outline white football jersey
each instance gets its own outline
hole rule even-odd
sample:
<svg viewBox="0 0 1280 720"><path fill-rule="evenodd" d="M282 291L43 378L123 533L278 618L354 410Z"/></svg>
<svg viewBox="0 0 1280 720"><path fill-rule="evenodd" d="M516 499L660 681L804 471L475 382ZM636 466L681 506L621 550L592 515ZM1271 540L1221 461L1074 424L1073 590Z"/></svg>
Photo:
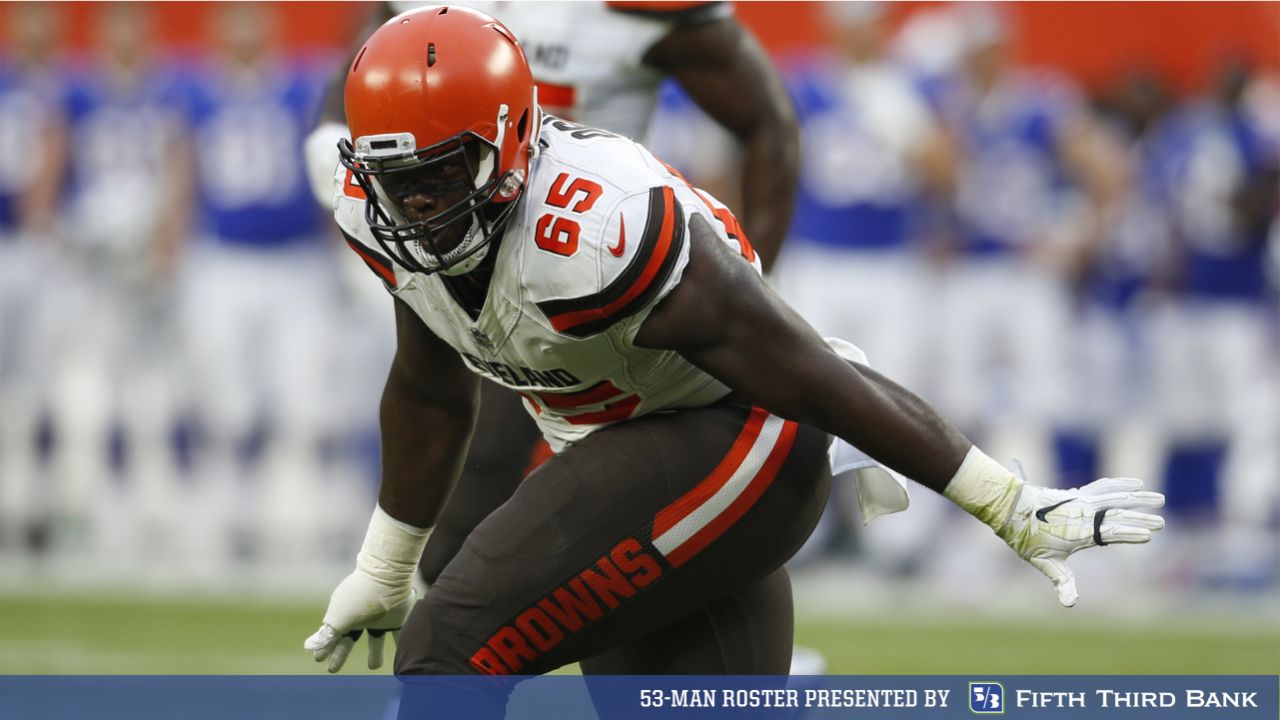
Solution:
<svg viewBox="0 0 1280 720"><path fill-rule="evenodd" d="M335 198L335 217L359 255L381 277L391 293L411 307L432 332L455 349L474 372L522 394L527 407L555 452L607 425L660 410L704 406L728 394L728 388L674 352L637 347L633 339L650 310L678 284L689 257L689 220L695 212L704 214L721 239L760 271L760 264L735 219L722 204L693 187L636 142L544 114L539 141L540 152L531 164L529 181L499 243L487 299L476 321L457 303L439 276L410 272L390 261L371 235L364 218L364 196L346 173Z"/></svg>
<svg viewBox="0 0 1280 720"><path fill-rule="evenodd" d="M486 13L502 21L521 43L538 86L540 105L549 113L593 127L601 127L633 139L643 140L655 107L662 75L642 62L644 54L677 26L729 16L733 12L729 3L715 2L648 3L644 2L540 2L466 1L457 3ZM432 3L392 2L391 6L398 13Z"/></svg>

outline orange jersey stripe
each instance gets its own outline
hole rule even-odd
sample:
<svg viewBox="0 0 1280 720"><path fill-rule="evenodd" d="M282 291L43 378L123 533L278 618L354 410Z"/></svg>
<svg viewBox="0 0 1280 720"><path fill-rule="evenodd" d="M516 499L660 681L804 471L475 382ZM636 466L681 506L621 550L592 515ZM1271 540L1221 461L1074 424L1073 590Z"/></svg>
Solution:
<svg viewBox="0 0 1280 720"><path fill-rule="evenodd" d="M363 189L354 179L352 171L348 169L346 172L343 183L343 193L348 197L361 200L366 200L367 196Z"/></svg>
<svg viewBox="0 0 1280 720"><path fill-rule="evenodd" d="M606 380L584 391L573 393L563 393L541 392L535 394L547 407L559 410L571 410L587 405L596 405L623 394L622 390L613 385L610 381Z"/></svg>
<svg viewBox="0 0 1280 720"><path fill-rule="evenodd" d="M586 322L606 319L612 316L645 291L658 273L671 249L674 233L674 194L669 186L661 189L663 194L663 213L662 224L656 247L643 271L630 288L619 298L603 307L560 314L550 318L553 328L560 332Z"/></svg>
<svg viewBox="0 0 1280 720"><path fill-rule="evenodd" d="M538 81L536 85L538 90L538 103L545 108L573 108L576 103L576 87L549 83Z"/></svg>
<svg viewBox="0 0 1280 720"><path fill-rule="evenodd" d="M729 236L739 242L741 255L749 262L754 263L756 253L740 223L729 210L716 207L706 193L693 185L676 169L664 161L658 160L669 172L684 183L691 191L695 193L716 219L720 221Z"/></svg>

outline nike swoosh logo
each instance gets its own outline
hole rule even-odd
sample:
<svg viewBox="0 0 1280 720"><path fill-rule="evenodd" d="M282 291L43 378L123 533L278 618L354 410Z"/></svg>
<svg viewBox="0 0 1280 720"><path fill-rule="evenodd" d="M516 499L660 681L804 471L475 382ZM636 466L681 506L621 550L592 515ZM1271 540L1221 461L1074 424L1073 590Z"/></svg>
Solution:
<svg viewBox="0 0 1280 720"><path fill-rule="evenodd" d="M1038 520L1042 522L1047 522L1047 514L1051 511L1067 503L1071 502L1075 498L1070 498L1040 509L1036 511L1035 515Z"/></svg>
<svg viewBox="0 0 1280 720"><path fill-rule="evenodd" d="M626 240L625 235L625 218L620 216L620 231L618 241L616 245L608 248L609 252L616 257L622 257L625 247Z"/></svg>

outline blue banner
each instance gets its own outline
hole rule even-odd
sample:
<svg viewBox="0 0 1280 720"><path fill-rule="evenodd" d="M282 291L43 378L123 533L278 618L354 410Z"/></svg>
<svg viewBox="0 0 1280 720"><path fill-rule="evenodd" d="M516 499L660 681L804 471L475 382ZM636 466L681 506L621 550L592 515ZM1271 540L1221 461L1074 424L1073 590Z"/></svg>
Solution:
<svg viewBox="0 0 1280 720"><path fill-rule="evenodd" d="M1107 718L1167 720L1275 720L1280 714L1280 676L814 676L810 677L674 676L622 677L547 676L532 678L455 677L430 678L287 676L1 676L0 681L0 718L55 720L205 720L356 719L487 718L517 720L606 720L644 718L674 720L883 718L897 720L991 717L1045 720Z"/></svg>

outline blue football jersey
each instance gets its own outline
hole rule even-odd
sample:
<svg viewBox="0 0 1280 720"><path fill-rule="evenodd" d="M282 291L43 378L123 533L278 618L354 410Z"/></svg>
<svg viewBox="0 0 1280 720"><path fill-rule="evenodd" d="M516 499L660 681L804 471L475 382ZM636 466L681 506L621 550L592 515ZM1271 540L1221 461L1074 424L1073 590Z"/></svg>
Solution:
<svg viewBox="0 0 1280 720"><path fill-rule="evenodd" d="M143 247L166 199L165 171L170 161L165 154L175 138L183 137L184 125L175 76L164 71L147 70L126 82L90 64L71 72L64 101L69 147L63 218L74 227L73 237L82 242L122 246Z"/></svg>
<svg viewBox="0 0 1280 720"><path fill-rule="evenodd" d="M1266 226L1248 228L1237 215L1236 205L1240 193L1263 174L1276 171L1280 156L1275 140L1267 137L1253 120L1243 113L1206 105L1192 105L1181 110L1167 123L1161 136L1162 173L1175 224L1181 262L1178 287L1189 296L1243 299L1261 299L1268 292L1265 265L1267 234Z"/></svg>
<svg viewBox="0 0 1280 720"><path fill-rule="evenodd" d="M322 219L307 184L302 145L316 115L325 74L302 67L279 65L251 78L204 69L192 74L187 92L195 145L201 222L205 233L216 241L239 245L280 246L315 238Z"/></svg>
<svg viewBox="0 0 1280 720"><path fill-rule="evenodd" d="M18 225L18 203L21 196L35 179L33 169L43 162L47 148L42 146L42 135L37 130L48 126L57 110L61 81L60 72L52 69L36 78L0 61L0 241L13 237Z"/></svg>
<svg viewBox="0 0 1280 720"><path fill-rule="evenodd" d="M1158 144L1151 136L1130 140L1128 149L1133 183L1109 226L1086 289L1089 299L1103 307L1116 311L1130 307L1135 298L1154 280L1160 263L1168 257L1172 246L1172 230L1167 199L1161 180L1161 158Z"/></svg>
<svg viewBox="0 0 1280 720"><path fill-rule="evenodd" d="M908 159L924 134L931 131L934 123L927 105L907 76L886 62L854 67L835 59L817 58L796 66L787 76L801 125L802 164L790 235L794 241L830 246L869 249L902 247L909 242L919 207L918 183Z"/></svg>
<svg viewBox="0 0 1280 720"><path fill-rule="evenodd" d="M945 122L958 137L962 152L955 209L960 251L976 255L996 255L1014 251L1034 241L1059 212L1071 188L1057 155L1057 143L1063 124L1081 109L1077 93L1063 80L1043 73L1015 72L1006 77L985 96L979 96L962 80L956 78L940 87L937 101Z"/></svg>

